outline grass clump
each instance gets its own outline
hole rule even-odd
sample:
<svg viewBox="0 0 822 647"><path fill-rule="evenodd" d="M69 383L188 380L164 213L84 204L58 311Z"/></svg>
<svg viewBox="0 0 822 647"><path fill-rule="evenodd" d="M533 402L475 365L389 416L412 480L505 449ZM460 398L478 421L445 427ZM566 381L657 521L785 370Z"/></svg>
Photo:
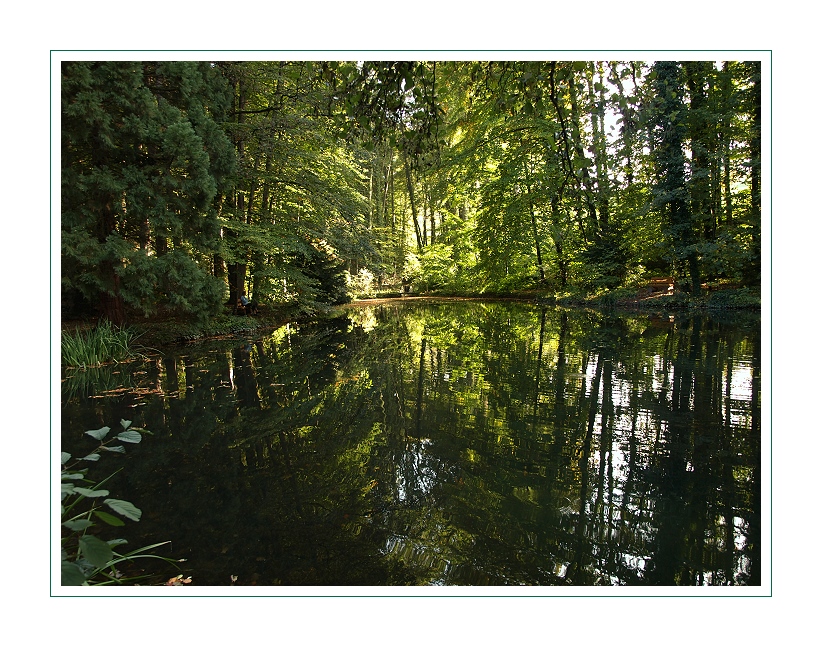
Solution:
<svg viewBox="0 0 822 647"><path fill-rule="evenodd" d="M61 358L65 367L86 368L99 366L113 362L121 362L141 355L134 345L137 335L133 330L126 328L118 328L106 321L87 331L77 329L73 332L63 331L61 338Z"/></svg>

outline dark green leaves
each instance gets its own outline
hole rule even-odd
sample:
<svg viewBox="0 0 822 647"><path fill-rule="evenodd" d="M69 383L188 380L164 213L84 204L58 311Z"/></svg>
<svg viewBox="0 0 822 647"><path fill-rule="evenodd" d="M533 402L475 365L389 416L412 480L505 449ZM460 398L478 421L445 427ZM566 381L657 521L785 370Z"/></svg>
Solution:
<svg viewBox="0 0 822 647"><path fill-rule="evenodd" d="M80 586L84 584L86 580L85 575L80 567L76 564L63 560L61 563L61 585L66 586Z"/></svg>
<svg viewBox="0 0 822 647"><path fill-rule="evenodd" d="M104 489L96 490L86 488L78 487L74 487L74 493L76 493L86 497L93 498L109 495L109 491Z"/></svg>
<svg viewBox="0 0 822 647"><path fill-rule="evenodd" d="M86 519L78 519L74 520L70 520L63 523L62 525L69 529L73 531L80 531L85 530L90 527L94 525L90 520Z"/></svg>
<svg viewBox="0 0 822 647"><path fill-rule="evenodd" d="M124 442L131 443L137 443L141 442L142 438L141 434L138 432L133 430L129 430L117 434L116 438ZM112 448L112 451L119 451L116 450Z"/></svg>
<svg viewBox="0 0 822 647"><path fill-rule="evenodd" d="M86 535L80 538L79 543L80 552L90 563L99 568L105 567L114 556L111 548L108 544L93 536Z"/></svg>
<svg viewBox="0 0 822 647"><path fill-rule="evenodd" d="M126 525L122 520L104 511L100 510L95 510L93 514L101 520L107 524L113 526L118 527Z"/></svg>
<svg viewBox="0 0 822 647"><path fill-rule="evenodd" d="M134 521L139 521L143 512L131 503L127 501L116 499L107 499L103 502L111 508L111 509L125 517Z"/></svg>
<svg viewBox="0 0 822 647"><path fill-rule="evenodd" d="M85 432L86 434L91 436L97 440L102 441L109 432L111 427L105 426L101 428L94 430L90 430Z"/></svg>

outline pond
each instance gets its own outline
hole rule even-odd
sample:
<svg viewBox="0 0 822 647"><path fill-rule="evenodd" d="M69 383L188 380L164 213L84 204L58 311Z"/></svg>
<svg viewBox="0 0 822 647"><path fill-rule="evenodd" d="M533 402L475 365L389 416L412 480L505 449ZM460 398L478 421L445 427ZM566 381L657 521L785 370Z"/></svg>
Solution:
<svg viewBox="0 0 822 647"><path fill-rule="evenodd" d="M153 433L123 455L108 455L92 468L101 478L124 466L108 486L114 496L132 501L144 512L140 523L129 522L121 534L134 546L170 540L169 554L182 559L193 586L526 585L556 586L761 585L761 501L760 322L755 316L629 316L501 301L397 302L342 308L316 322L289 324L259 336L179 346L150 359L66 376L63 382L62 449L78 455L95 447L84 431L126 420Z"/></svg>

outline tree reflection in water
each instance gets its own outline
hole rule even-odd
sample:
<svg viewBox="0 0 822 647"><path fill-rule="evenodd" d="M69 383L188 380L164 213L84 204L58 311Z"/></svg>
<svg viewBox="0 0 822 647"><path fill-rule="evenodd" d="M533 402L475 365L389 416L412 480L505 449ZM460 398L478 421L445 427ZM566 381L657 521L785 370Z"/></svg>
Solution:
<svg viewBox="0 0 822 647"><path fill-rule="evenodd" d="M64 446L79 442L82 431L125 418L154 432L118 478L118 491L147 511L131 541L171 539L174 555L187 558L196 584L228 585L233 574L239 585L690 585L761 584L760 344L759 318L663 318L607 315L499 302L389 304L342 311L326 321L287 326L259 339L185 348L130 370L127 393L66 392L63 412Z"/></svg>

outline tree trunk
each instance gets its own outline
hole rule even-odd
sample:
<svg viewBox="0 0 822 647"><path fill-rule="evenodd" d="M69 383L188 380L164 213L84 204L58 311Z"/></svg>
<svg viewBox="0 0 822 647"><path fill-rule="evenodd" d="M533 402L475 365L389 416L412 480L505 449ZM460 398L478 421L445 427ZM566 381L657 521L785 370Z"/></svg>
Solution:
<svg viewBox="0 0 822 647"><path fill-rule="evenodd" d="M412 214L412 219L414 224L417 246L420 253L423 249L423 238L418 220L417 215L411 171L407 154L404 151L404 162L406 181L409 198Z"/></svg>
<svg viewBox="0 0 822 647"><path fill-rule="evenodd" d="M535 210L530 181L530 173L527 160L523 162L526 178L526 191L530 215L532 231L540 280L541 284L545 282L545 276L540 245Z"/></svg>
<svg viewBox="0 0 822 647"><path fill-rule="evenodd" d="M580 125L582 121L577 99L576 82L572 72L568 82L571 111L571 131L576 159L580 167L579 176L575 175L581 196L588 212L592 225L593 239L597 238L601 231L601 223L597 213L597 209L594 199L592 182L587 164L589 159L585 157Z"/></svg>
<svg viewBox="0 0 822 647"><path fill-rule="evenodd" d="M603 231L607 229L609 222L609 192L607 147L604 131L604 89L605 85L603 74L602 64L600 62L597 71L599 78L598 97L594 82L594 63L590 63L587 78L593 139L593 147L597 184L597 204L600 227Z"/></svg>
<svg viewBox="0 0 822 647"><path fill-rule="evenodd" d="M120 287L120 277L117 270L121 262L106 258L100 265L100 273L107 286L100 292L100 303L104 317L116 326L121 327L126 324L125 307ZM104 198L102 203L100 227L98 231L98 241L104 245L109 235L116 231L116 218L111 199Z"/></svg>
<svg viewBox="0 0 822 647"><path fill-rule="evenodd" d="M690 97L690 117L689 121L691 146L691 215L695 229L709 240L713 239L715 230L709 208L710 202L710 166L709 161L714 132L704 112L708 109L705 86L707 79L707 67L710 63L697 61L684 63Z"/></svg>
<svg viewBox="0 0 822 647"><path fill-rule="evenodd" d="M761 63L757 61L752 63L754 67L753 76L753 96L751 152L751 211L755 223L759 223L761 218L761 99L762 95L761 72Z"/></svg>
<svg viewBox="0 0 822 647"><path fill-rule="evenodd" d="M559 210L560 194L555 194L551 200L552 225L554 229L553 238L560 274L560 288L564 290L567 284L568 272L568 262L565 257L560 229L561 225L561 220Z"/></svg>

